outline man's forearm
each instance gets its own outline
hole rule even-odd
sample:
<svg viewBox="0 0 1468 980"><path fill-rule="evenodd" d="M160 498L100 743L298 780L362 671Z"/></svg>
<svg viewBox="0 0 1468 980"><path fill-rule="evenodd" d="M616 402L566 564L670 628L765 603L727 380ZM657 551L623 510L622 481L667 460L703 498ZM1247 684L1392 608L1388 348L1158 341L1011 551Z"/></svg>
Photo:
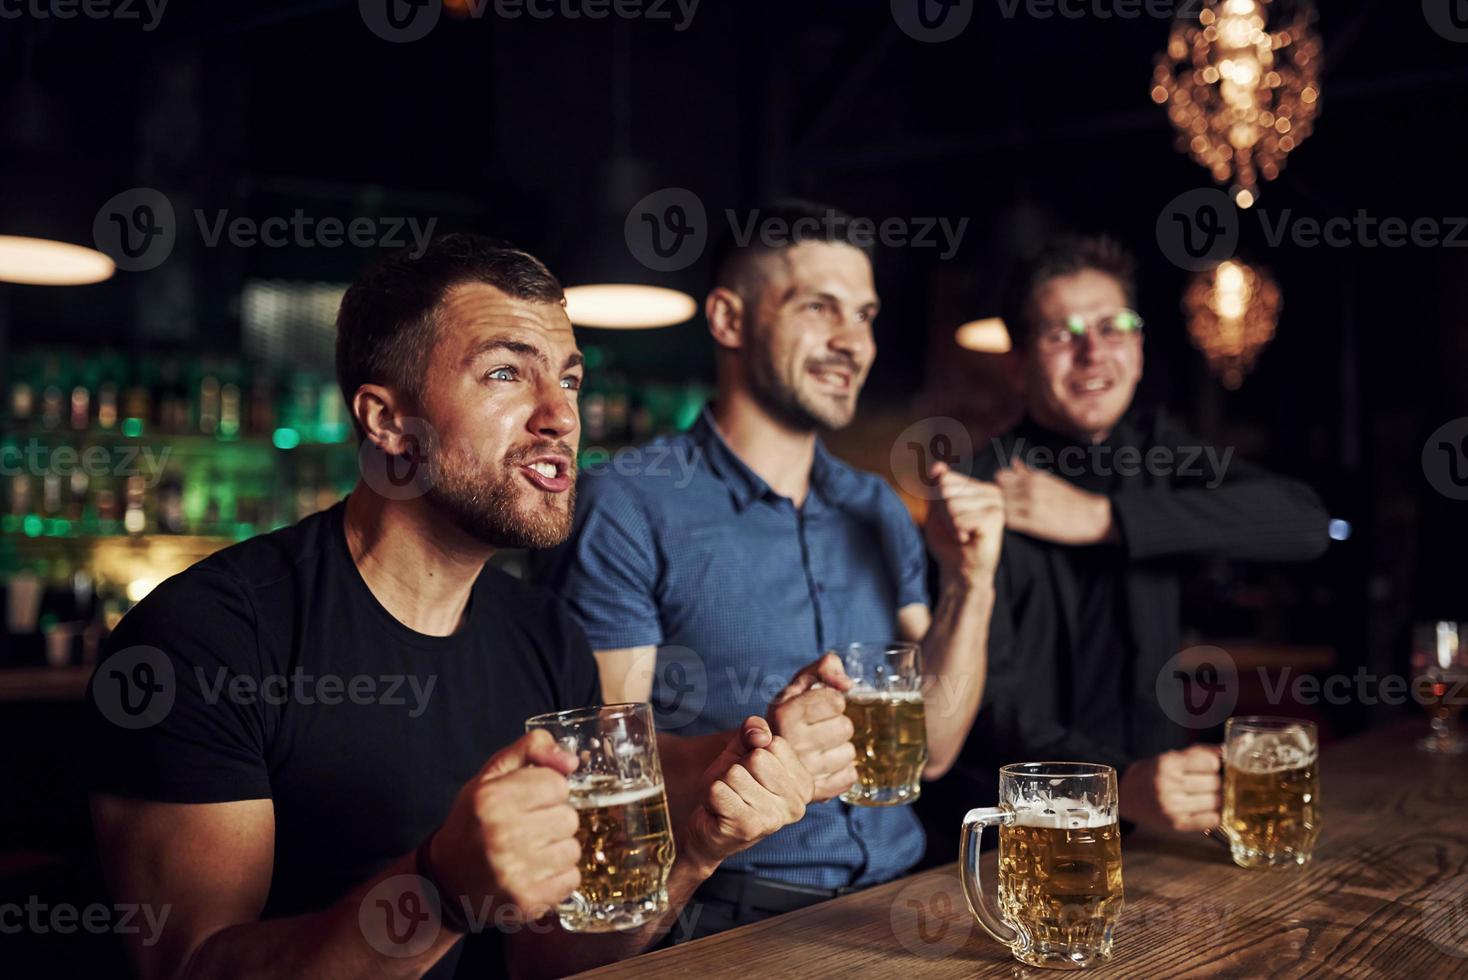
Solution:
<svg viewBox="0 0 1468 980"><path fill-rule="evenodd" d="M508 947L508 965L511 976L533 980L542 977L558 977L586 970L638 954L659 942L679 921L684 909L696 890L717 868L717 862L709 862L679 854L671 868L668 881L669 909L662 917L635 929L609 933L567 933L552 919L512 935Z"/></svg>
<svg viewBox="0 0 1468 980"><path fill-rule="evenodd" d="M955 581L944 572L938 602L928 631L922 642L927 681L927 726L929 758L923 774L925 778L936 778L946 772L957 758L982 700L987 672L987 648L990 622L994 608L995 594L992 584L968 584Z"/></svg>
<svg viewBox="0 0 1468 980"><path fill-rule="evenodd" d="M183 968L174 975L180 978L244 978L308 976L345 979L358 977L420 978L451 949L462 935L439 927L433 919L424 917L432 906L422 890L423 879L416 877L414 857L409 854L326 910L306 915L238 924L213 933L192 952ZM437 929L437 935L429 940L425 932Z"/></svg>

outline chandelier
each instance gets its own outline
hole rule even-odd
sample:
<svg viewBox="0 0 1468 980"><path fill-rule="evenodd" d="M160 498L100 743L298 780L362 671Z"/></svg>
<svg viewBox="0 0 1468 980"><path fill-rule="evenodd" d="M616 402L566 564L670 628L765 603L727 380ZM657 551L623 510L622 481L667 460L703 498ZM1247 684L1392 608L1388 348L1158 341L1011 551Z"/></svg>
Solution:
<svg viewBox="0 0 1468 980"><path fill-rule="evenodd" d="M1261 351L1274 336L1281 303L1281 291L1266 270L1231 258L1210 270L1195 274L1184 294L1183 307L1193 344L1203 352L1211 369L1230 390L1237 390Z"/></svg>
<svg viewBox="0 0 1468 980"><path fill-rule="evenodd" d="M1151 94L1154 102L1167 105L1169 117L1178 135L1178 149L1209 170L1217 184L1231 183L1230 193L1238 207L1249 208L1258 197L1258 183L1276 179L1288 155L1310 135L1319 107L1322 41L1312 26L1316 14L1308 0L1299 0L1272 32L1267 24L1274 0L1205 0L1195 22L1179 18L1172 28L1166 52L1157 58Z"/></svg>

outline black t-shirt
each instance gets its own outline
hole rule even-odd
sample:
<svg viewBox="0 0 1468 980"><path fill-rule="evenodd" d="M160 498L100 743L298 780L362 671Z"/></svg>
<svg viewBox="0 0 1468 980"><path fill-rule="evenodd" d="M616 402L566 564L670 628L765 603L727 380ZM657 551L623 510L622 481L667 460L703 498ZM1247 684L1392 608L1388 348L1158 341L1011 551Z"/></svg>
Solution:
<svg viewBox="0 0 1468 980"><path fill-rule="evenodd" d="M1125 707L1129 699L1133 661L1125 606L1120 602L1124 581L1124 559L1115 547L1105 545L1067 549L1061 559L1069 562L1077 584L1079 634L1071 649L1072 726L1095 741L1121 752L1130 752Z"/></svg>
<svg viewBox="0 0 1468 980"><path fill-rule="evenodd" d="M190 803L272 799L276 824L274 873L263 918L287 916L324 908L419 844L444 819L459 789L498 751L522 735L529 715L599 703L597 669L586 639L555 597L487 565L474 585L462 629L447 638L422 635L404 626L376 601L351 559L343 531L343 502L292 527L227 548L163 583L122 620L93 679L94 791L154 800ZM499 962L493 928L469 941L477 947L464 960ZM431 975L451 976L466 944L461 943Z"/></svg>

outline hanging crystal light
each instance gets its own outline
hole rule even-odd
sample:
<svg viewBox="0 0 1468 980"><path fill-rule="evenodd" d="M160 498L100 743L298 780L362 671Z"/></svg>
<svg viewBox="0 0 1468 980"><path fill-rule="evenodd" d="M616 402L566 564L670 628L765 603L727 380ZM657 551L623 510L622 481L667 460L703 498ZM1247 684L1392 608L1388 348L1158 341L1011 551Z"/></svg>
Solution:
<svg viewBox="0 0 1468 980"><path fill-rule="evenodd" d="M1177 18L1170 35L1167 50L1157 58L1151 94L1155 103L1168 106L1168 115L1178 134L1178 148L1207 169L1218 184L1231 184L1230 193L1240 208L1247 208L1257 200L1259 183L1277 178L1287 156L1309 136L1319 109L1322 42L1314 28L1315 10L1308 0L1291 2L1289 15L1278 12L1275 0L1205 0L1196 20ZM1271 12L1276 24L1270 29Z"/></svg>
<svg viewBox="0 0 1468 980"><path fill-rule="evenodd" d="M1279 288L1266 270L1237 260L1226 260L1211 270L1195 274L1184 293L1183 308L1194 345L1203 352L1211 369L1230 390L1238 389L1260 353L1274 336L1282 301Z"/></svg>

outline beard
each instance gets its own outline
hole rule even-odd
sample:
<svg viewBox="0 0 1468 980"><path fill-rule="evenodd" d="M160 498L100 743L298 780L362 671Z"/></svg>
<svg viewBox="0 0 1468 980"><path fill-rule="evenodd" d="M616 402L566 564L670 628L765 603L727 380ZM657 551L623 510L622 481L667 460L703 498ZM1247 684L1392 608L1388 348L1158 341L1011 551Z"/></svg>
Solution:
<svg viewBox="0 0 1468 980"><path fill-rule="evenodd" d="M823 365L839 366L851 373L853 380L850 399L844 404L825 395L810 394L800 389L798 379L788 382L781 378L769 350L758 349L750 361L749 380L752 394L769 413L791 429L803 432L840 430L850 423L855 413L858 388L856 367L845 358L806 361L801 368L802 373Z"/></svg>
<svg viewBox="0 0 1468 980"><path fill-rule="evenodd" d="M434 443L424 453L433 477L425 495L430 503L464 533L493 548L547 549L559 545L568 537L573 523L575 492L575 453L565 444L544 443L508 454L498 472L490 473L477 455L451 452ZM559 452L571 460L570 487L561 495L538 490L523 481L516 471L517 464L547 451ZM557 498L564 497L564 507Z"/></svg>

